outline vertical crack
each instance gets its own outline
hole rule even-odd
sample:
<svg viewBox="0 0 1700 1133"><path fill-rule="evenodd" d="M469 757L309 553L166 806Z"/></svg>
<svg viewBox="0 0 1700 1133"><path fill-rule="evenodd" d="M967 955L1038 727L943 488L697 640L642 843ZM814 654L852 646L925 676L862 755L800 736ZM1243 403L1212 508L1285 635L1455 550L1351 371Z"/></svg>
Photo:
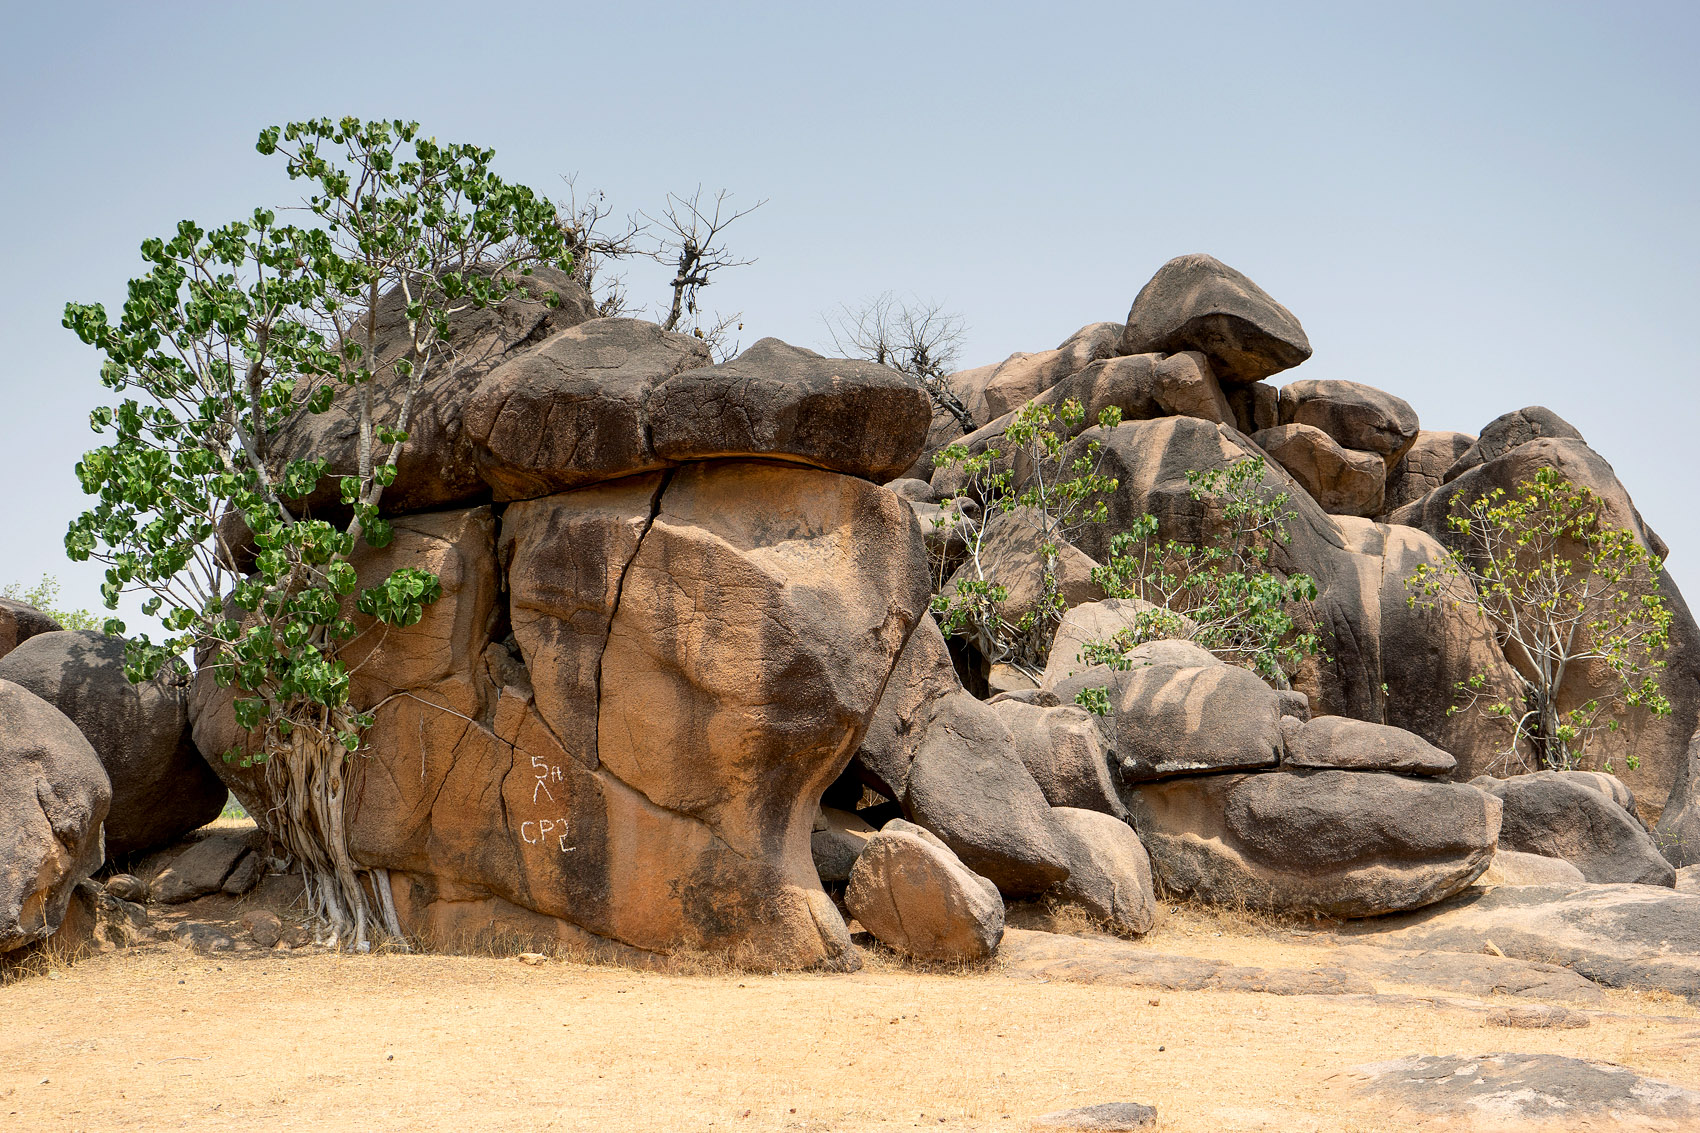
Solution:
<svg viewBox="0 0 1700 1133"><path fill-rule="evenodd" d="M603 676L606 652L615 622L621 607L626 577L641 552L643 544L658 517L663 497L677 470L670 468L664 471L651 497L649 514L639 535L632 554L621 568L608 618L601 650L598 654L595 681L596 726L595 733L600 747L600 726L603 702ZM598 750L597 765L601 762Z"/></svg>

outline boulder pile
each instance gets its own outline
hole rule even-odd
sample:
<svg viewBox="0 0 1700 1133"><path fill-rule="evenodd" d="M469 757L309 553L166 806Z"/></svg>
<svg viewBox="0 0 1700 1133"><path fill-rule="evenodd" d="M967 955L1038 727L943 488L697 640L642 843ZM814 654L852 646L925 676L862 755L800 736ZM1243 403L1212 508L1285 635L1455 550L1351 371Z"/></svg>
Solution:
<svg viewBox="0 0 1700 1133"><path fill-rule="evenodd" d="M1627 717L1599 751L1625 775L1505 775L1500 725L1476 713L1448 711L1460 682L1480 675L1486 696L1514 695L1517 664L1469 602L1408 603L1404 580L1419 565L1439 566L1452 501L1553 468L1601 495L1607 520L1663 554L1609 466L1557 415L1535 406L1493 421L1479 436L1423 430L1408 402L1353 380L1268 381L1312 355L1298 318L1241 273L1205 255L1163 265L1122 322L1090 323L1057 347L948 378L979 427L968 435L907 375L766 339L716 365L702 342L635 319L599 318L577 284L546 272L495 308L458 315L455 362L433 376L384 503L395 538L356 556L361 587L408 566L434 573L443 591L415 626L358 636L345 648L355 707L376 718L348 772L347 848L363 868L386 871L403 930L429 947L518 940L609 946L641 959L685 949L715 950L770 967L855 968L853 928L922 961L983 961L1003 939L1007 901L1054 901L1125 937L1152 929L1161 891L1254 908L1361 918L1424 908L1489 877L1667 885L1700 853L1700 679L1700 632L1668 577L1660 579L1674 619L1664 685L1671 715ZM264 824L273 800L262 772L221 758L248 745L226 689L123 682L120 646L4 604L0 609L0 802L0 951L52 932L78 884L109 854L158 846L211 817L227 788ZM1317 597L1290 612L1323 646L1282 689L1183 640L1146 642L1111 669L1081 655L1142 611L1093 580L1116 534L1150 513L1169 537L1203 543L1224 522L1188 479L1254 458L1293 512L1270 567L1316 580ZM972 639L946 639L928 604L975 531L1011 620L1048 598L1034 573L1048 540L1034 516L957 499L962 472L931 460L949 442L983 453L997 446L1022 406L1075 399L1087 414L1065 434L1065 460L1091 453L1118 486L1103 499L1107 518L1054 549L1065 613L1042 672L991 664ZM356 461L356 416L343 404L289 423L272 457L326 456L327 475L295 505L314 516L339 517L338 480ZM164 883L174 897L225 888L261 851L206 841ZM240 519L226 518L221 553L239 567L251 549ZM377 312L384 354L404 321L393 296ZM1578 668L1563 695L1585 700L1602 675ZM1083 689L1103 690L1102 718L1074 703Z"/></svg>

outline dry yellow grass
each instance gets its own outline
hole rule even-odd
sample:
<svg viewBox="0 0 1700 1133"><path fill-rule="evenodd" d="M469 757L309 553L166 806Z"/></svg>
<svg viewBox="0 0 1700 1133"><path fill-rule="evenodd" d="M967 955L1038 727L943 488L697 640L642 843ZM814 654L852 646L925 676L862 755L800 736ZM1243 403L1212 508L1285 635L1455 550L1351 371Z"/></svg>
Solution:
<svg viewBox="0 0 1700 1133"><path fill-rule="evenodd" d="M1028 1116L1109 1099L1155 1103L1166 1131L1387 1130L1388 1120L1350 1105L1325 1079L1343 1067L1410 1054L1523 1050L1602 1058L1700 1089L1700 1014L1678 999L1613 994L1608 1017L1581 1031L1508 1031L1487 1026L1480 1014L1425 1005L1391 1007L1352 999L1154 990L1015 981L986 969L953 974L919 971L877 954L858 975L665 975L555 961L534 967L494 957L249 952L206 957L161 944L98 957L0 987L0 1128L24 1130L223 1128L842 1131L922 1128L1024 1130ZM1152 948L1267 966L1316 964L1325 951L1271 931L1183 908L1146 940Z"/></svg>

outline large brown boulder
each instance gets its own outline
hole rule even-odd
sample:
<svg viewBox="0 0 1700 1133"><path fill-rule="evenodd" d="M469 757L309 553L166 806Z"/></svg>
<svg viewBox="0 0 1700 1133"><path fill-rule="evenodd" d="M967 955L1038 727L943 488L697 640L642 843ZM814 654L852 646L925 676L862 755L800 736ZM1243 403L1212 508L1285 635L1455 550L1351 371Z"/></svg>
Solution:
<svg viewBox="0 0 1700 1133"><path fill-rule="evenodd" d="M717 461L553 495L509 508L499 521L485 508L407 517L386 550L360 552L363 584L405 565L436 572L445 592L416 626L369 635L354 701L378 711L366 753L354 762L349 825L350 851L362 865L389 870L403 927L429 942L448 946L506 933L589 943L609 940L657 953L691 948L729 952L778 967L854 967L848 934L816 876L809 837L821 794L848 763L927 596L926 567L913 517L903 500L864 480L793 465ZM226 698L201 690L196 737L213 748L230 735ZM231 767L232 782L263 794L264 784ZM503 566L512 607L504 613Z"/></svg>
<svg viewBox="0 0 1700 1133"><path fill-rule="evenodd" d="M976 961L991 957L1003 935L1005 909L997 887L965 866L943 841L922 827L897 818L873 835L852 867L845 895L846 906L858 922L884 944L907 955L931 961Z"/></svg>
<svg viewBox="0 0 1700 1133"><path fill-rule="evenodd" d="M1250 439L1292 476L1328 513L1365 517L1377 515L1383 510L1386 470L1384 459L1377 453L1345 449L1323 429L1304 423L1289 423L1257 433Z"/></svg>
<svg viewBox="0 0 1700 1133"><path fill-rule="evenodd" d="M1662 656L1665 666L1659 678L1662 693L1672 704L1670 715L1658 716L1641 709L1628 709L1617 718L1618 728L1590 738L1589 760L1618 773L1652 815L1662 809L1684 759L1690 738L1700 725L1700 629L1670 574L1660 571L1657 589L1672 617L1669 648ZM1448 517L1471 501L1499 488L1509 494L1544 469L1551 469L1570 482L1591 489L1600 501L1601 522L1629 532L1652 554L1663 555L1666 545L1645 523L1609 463L1576 437L1537 436L1453 477L1445 485L1387 517L1393 523L1419 527L1445 542L1456 538L1447 525ZM1602 666L1571 665L1557 695L1559 712L1566 712L1590 700L1616 697L1613 675ZM1497 443L1504 444L1522 433L1508 429Z"/></svg>
<svg viewBox="0 0 1700 1133"><path fill-rule="evenodd" d="M830 359L771 338L758 341L729 363L684 372L660 384L648 399L647 410L654 451L664 459L677 462L736 456L767 456L791 460L884 483L903 474L913 464L928 434L932 412L930 399L918 381L889 368L867 361Z"/></svg>
<svg viewBox="0 0 1700 1133"><path fill-rule="evenodd" d="M1096 361L1119 354L1123 329L1121 323L1101 322L1083 327L1054 350L1028 354L1017 353L991 369L980 386L981 407L975 421L982 424L1014 411L1071 375L1078 373Z"/></svg>
<svg viewBox="0 0 1700 1133"><path fill-rule="evenodd" d="M1092 918L1122 935L1141 935L1151 930L1156 918L1156 900L1149 856L1135 831L1123 819L1095 810L1058 807L1052 809L1069 851L1070 874L1058 889L1058 895L1086 911Z"/></svg>
<svg viewBox="0 0 1700 1133"><path fill-rule="evenodd" d="M1061 682L1054 690L1063 702L1072 702L1084 688L1106 689L1112 715L1102 725L1116 754L1118 769L1123 782L1139 782L1201 772L1276 767L1282 750L1281 711L1275 691L1249 670L1227 665L1205 650L1188 643L1165 641L1145 644L1129 653L1127 671L1096 665Z"/></svg>
<svg viewBox="0 0 1700 1133"><path fill-rule="evenodd" d="M1004 588L1004 598L992 603L999 617L1013 626L1029 613L1040 614L1045 585L1043 548L1049 540L1057 546L1054 577L1065 608L1105 598L1105 591L1091 576L1098 563L1075 547L1059 529L1047 532L1048 518L1033 508L1019 507L1009 511L994 511L986 520L978 555L964 563L945 583L940 593L955 599L959 582L982 580Z"/></svg>
<svg viewBox="0 0 1700 1133"><path fill-rule="evenodd" d="M1074 808L1095 811L1121 818L1127 813L1116 792L1111 767L1112 754L1095 719L1084 709L1071 704L1042 705L1005 697L991 702L991 707L1011 733L1016 753L1052 808Z"/></svg>
<svg viewBox="0 0 1700 1133"><path fill-rule="evenodd" d="M1219 379L1228 384L1252 383L1308 360L1312 350L1298 319L1247 277L1210 256L1195 254L1178 257L1163 265L1138 294L1128 316L1122 352L1128 354L1197 350L1209 356Z"/></svg>
<svg viewBox="0 0 1700 1133"><path fill-rule="evenodd" d="M1315 717L1286 733L1282 766L1291 768L1369 770L1431 776L1444 776L1456 770L1457 762L1452 756L1405 730L1337 716Z"/></svg>
<svg viewBox="0 0 1700 1133"><path fill-rule="evenodd" d="M1475 436L1458 432L1420 430L1412 445L1388 472L1384 506L1390 512L1422 497L1442 484L1446 472L1475 442Z"/></svg>
<svg viewBox="0 0 1700 1133"><path fill-rule="evenodd" d="M0 597L0 658L4 656L28 639L39 634L58 631L64 628L49 615L25 603Z"/></svg>
<svg viewBox="0 0 1700 1133"><path fill-rule="evenodd" d="M101 831L111 794L108 779L92 747L73 723L54 707L13 682L0 680L0 954L46 938L58 930L76 886L102 864L103 854Z"/></svg>
<svg viewBox="0 0 1700 1133"><path fill-rule="evenodd" d="M124 640L92 631L62 631L37 635L0 660L0 679L16 683L60 709L91 743L110 780L111 799L105 822L106 854L115 859L163 845L219 817L229 791L196 750L190 733L186 689L168 672L137 686L124 673Z"/></svg>
<svg viewBox="0 0 1700 1133"><path fill-rule="evenodd" d="M1358 382L1308 379L1291 382L1281 388L1279 396L1280 424L1305 424L1323 430L1344 449L1377 453L1383 458L1389 471L1415 442L1419 429L1417 414L1407 401L1386 392Z"/></svg>
<svg viewBox="0 0 1700 1133"><path fill-rule="evenodd" d="M1430 905L1465 888L1491 864L1500 825L1500 801L1472 786L1405 778L1395 774L1333 770L1196 776L1134 786L1125 795L1135 824L1163 888L1215 902L1344 917L1373 916Z"/></svg>
<svg viewBox="0 0 1700 1133"><path fill-rule="evenodd" d="M1670 887L1675 885L1675 870L1656 849L1652 838L1633 815L1604 794L1555 771L1512 776L1508 779L1481 777L1471 782L1503 802L1503 819L1499 842L1504 849L1562 859L1577 867L1590 883L1637 883Z"/></svg>

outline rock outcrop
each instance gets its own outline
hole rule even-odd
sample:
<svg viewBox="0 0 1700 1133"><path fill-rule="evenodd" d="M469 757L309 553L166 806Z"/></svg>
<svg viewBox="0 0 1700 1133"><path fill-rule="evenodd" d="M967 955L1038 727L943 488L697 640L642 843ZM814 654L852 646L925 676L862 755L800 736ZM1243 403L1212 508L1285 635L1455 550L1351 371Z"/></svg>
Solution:
<svg viewBox="0 0 1700 1133"><path fill-rule="evenodd" d="M1500 848L1561 859L1575 866L1590 883L1634 883L1672 887L1675 883L1675 869L1660 853L1642 824L1608 795L1577 782L1562 773L1548 771L1514 776L1505 780L1484 777L1471 781L1503 802Z"/></svg>
<svg viewBox="0 0 1700 1133"><path fill-rule="evenodd" d="M58 631L64 628L49 615L34 607L12 599L0 598L0 659L31 637L45 633Z"/></svg>
<svg viewBox="0 0 1700 1133"><path fill-rule="evenodd" d="M1246 276L1206 254L1183 255L1166 263L1140 291L1130 311L1123 340L1124 354L1197 350L1207 355L1223 382L1238 384L1254 382L1304 362L1311 354L1311 346L1297 319Z"/></svg>

